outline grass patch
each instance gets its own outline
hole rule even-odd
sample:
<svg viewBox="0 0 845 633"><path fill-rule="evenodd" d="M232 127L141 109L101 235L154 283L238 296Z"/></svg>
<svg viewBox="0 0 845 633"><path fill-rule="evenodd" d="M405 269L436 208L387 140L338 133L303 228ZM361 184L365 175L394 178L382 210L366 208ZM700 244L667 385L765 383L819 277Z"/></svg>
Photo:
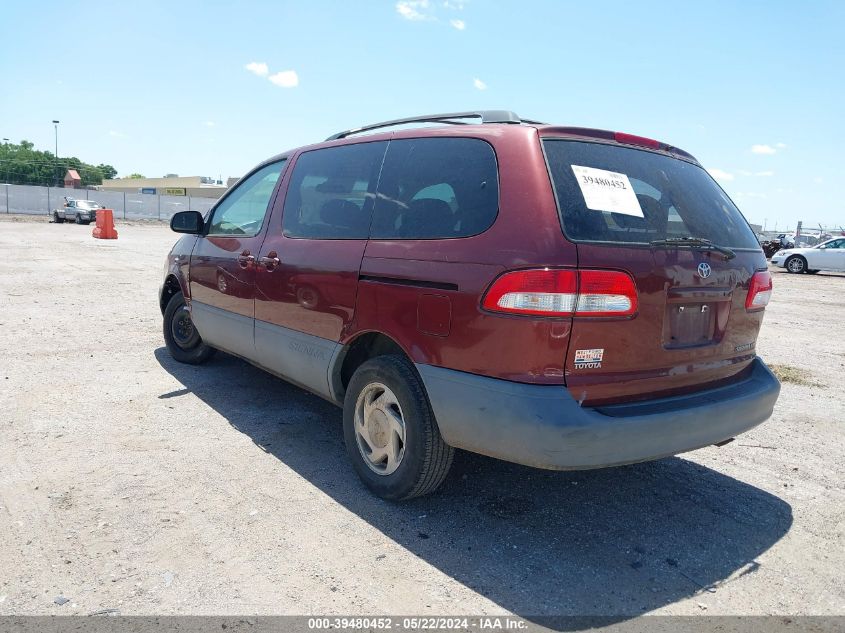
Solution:
<svg viewBox="0 0 845 633"><path fill-rule="evenodd" d="M811 373L805 370L793 366L778 364L769 364L768 366L779 380L783 383L788 383L805 386L822 387L823 385L814 379Z"/></svg>

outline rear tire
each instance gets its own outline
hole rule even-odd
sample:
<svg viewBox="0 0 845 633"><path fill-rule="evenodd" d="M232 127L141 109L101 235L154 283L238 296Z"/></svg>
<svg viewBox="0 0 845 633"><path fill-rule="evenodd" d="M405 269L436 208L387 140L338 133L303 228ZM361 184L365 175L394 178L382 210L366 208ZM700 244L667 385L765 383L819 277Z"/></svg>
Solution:
<svg viewBox="0 0 845 633"><path fill-rule="evenodd" d="M445 480L454 458L454 449L443 441L422 382L413 366L406 358L396 355L386 355L371 359L362 364L352 376L345 395L343 421L347 453L357 474L368 488L379 497L390 500L406 500L434 492Z"/></svg>
<svg viewBox="0 0 845 633"><path fill-rule="evenodd" d="M799 274L806 272L807 268L807 263L805 257L798 255L793 255L786 260L785 265L786 270L790 273Z"/></svg>
<svg viewBox="0 0 845 633"><path fill-rule="evenodd" d="M175 360L188 364L202 364L211 358L215 353L215 349L203 343L198 331L194 327L182 293L176 293L169 300L165 310L163 321L163 334L168 351Z"/></svg>

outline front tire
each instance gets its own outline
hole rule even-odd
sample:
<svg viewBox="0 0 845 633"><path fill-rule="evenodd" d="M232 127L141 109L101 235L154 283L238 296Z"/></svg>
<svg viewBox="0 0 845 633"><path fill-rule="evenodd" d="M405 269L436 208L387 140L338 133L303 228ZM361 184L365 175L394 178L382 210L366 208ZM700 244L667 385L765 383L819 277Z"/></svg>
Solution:
<svg viewBox="0 0 845 633"><path fill-rule="evenodd" d="M64 223L64 218L59 217L58 213L54 211L53 215L53 219L54 223L59 224Z"/></svg>
<svg viewBox="0 0 845 633"><path fill-rule="evenodd" d="M390 500L405 500L434 492L445 480L454 458L454 449L443 441L422 382L412 364L402 356L388 355L371 359L362 364L352 376L345 395L343 421L347 453L358 475L366 486L379 497Z"/></svg>
<svg viewBox="0 0 845 633"><path fill-rule="evenodd" d="M799 255L793 255L786 260L785 267L789 273L798 274L804 273L807 269L807 263L805 258Z"/></svg>
<svg viewBox="0 0 845 633"><path fill-rule="evenodd" d="M168 351L175 360L188 364L202 364L211 358L215 353L215 349L203 343L199 333L193 325L182 293L176 293L170 299L166 307L163 320L163 334Z"/></svg>

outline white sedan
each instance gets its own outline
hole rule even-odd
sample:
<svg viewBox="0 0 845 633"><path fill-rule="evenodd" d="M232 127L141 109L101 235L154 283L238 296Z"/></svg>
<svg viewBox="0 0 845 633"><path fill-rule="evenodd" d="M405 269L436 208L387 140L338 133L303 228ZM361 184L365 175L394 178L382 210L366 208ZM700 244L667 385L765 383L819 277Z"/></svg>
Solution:
<svg viewBox="0 0 845 633"><path fill-rule="evenodd" d="M815 273L820 270L845 272L845 237L838 237L826 241L812 247L802 248L790 248L778 251L771 258L771 264L784 268L791 273Z"/></svg>

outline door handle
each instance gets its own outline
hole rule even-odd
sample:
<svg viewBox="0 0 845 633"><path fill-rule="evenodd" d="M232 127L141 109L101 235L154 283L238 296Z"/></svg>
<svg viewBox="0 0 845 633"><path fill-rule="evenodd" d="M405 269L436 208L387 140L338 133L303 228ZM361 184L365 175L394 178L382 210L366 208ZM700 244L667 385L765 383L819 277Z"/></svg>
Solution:
<svg viewBox="0 0 845 633"><path fill-rule="evenodd" d="M237 258L238 263L241 268L246 268L255 261L255 256L251 255L249 250L244 250Z"/></svg>
<svg viewBox="0 0 845 633"><path fill-rule="evenodd" d="M280 264L280 260L277 255L276 251L271 251L267 256L263 256L258 259L258 263L263 266L269 271L271 271Z"/></svg>

